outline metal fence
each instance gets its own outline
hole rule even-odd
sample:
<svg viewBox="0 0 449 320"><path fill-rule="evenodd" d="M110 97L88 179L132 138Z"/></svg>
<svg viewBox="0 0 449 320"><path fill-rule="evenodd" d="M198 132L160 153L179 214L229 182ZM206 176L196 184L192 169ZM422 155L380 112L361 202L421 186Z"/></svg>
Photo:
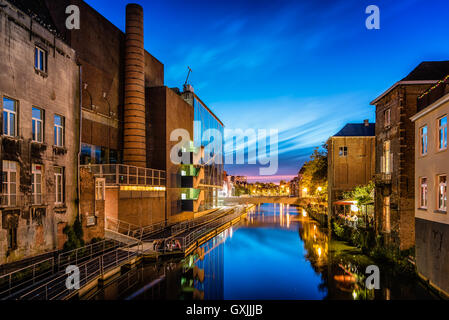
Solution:
<svg viewBox="0 0 449 320"><path fill-rule="evenodd" d="M91 259L110 250L115 249L124 245L124 244L116 240L109 239L98 242L79 248L70 251L64 252L58 255L57 266L59 270L65 269L69 265L77 265L81 263Z"/></svg>
<svg viewBox="0 0 449 320"><path fill-rule="evenodd" d="M49 277L54 274L56 266L54 258L50 258L38 262L31 265L14 271L4 275L0 276L0 299L4 298L11 295L13 293L35 284Z"/></svg>
<svg viewBox="0 0 449 320"><path fill-rule="evenodd" d="M161 170L152 169L119 164L94 164L92 165L83 165L79 167L89 170L96 177L101 178L105 178L106 184L113 184L136 185L159 186L165 186L166 182L166 172Z"/></svg>
<svg viewBox="0 0 449 320"><path fill-rule="evenodd" d="M224 216L205 223L201 226L184 236L176 236L164 239L157 239L158 246L153 248L156 251L160 252L175 251L177 250L184 251L191 245L200 238L209 232L241 216L245 210L245 206L240 206L236 208L228 211L235 211L229 214L225 214Z"/></svg>
<svg viewBox="0 0 449 320"><path fill-rule="evenodd" d="M143 238L147 237L153 233L161 231L165 228L166 224L165 221L158 222L144 227L139 226L126 222L119 220L113 218L107 217L105 222L106 222L105 228L112 231L122 234L127 236L141 241Z"/></svg>
<svg viewBox="0 0 449 320"><path fill-rule="evenodd" d="M77 266L79 270L79 282L81 288L86 285L91 281L99 277L109 271L126 263L139 254L142 250L141 243L137 242L124 247L121 247L97 257ZM76 290L67 286L66 282L68 278L67 274L63 271L61 271L51 280L17 297L18 300L53 300L66 298Z"/></svg>

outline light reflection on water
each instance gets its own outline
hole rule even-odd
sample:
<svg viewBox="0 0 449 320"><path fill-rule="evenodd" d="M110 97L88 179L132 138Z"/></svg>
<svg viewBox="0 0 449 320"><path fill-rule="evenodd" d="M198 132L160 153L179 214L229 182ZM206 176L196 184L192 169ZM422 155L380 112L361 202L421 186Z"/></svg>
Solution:
<svg viewBox="0 0 449 320"><path fill-rule="evenodd" d="M381 290L367 290L364 285L366 266L373 263L369 258L361 254L359 250L337 241L329 240L328 229L323 229L314 221L304 215L302 209L294 206L278 204L262 204L253 209L241 223L226 230L197 249L192 255L181 261L173 261L144 266L132 271L117 282L96 295L95 299L123 299L127 298L148 299L203 299L207 300L250 299L298 299L302 300L341 299L408 299L431 298L430 294L414 279L395 275L389 270L381 267Z"/></svg>

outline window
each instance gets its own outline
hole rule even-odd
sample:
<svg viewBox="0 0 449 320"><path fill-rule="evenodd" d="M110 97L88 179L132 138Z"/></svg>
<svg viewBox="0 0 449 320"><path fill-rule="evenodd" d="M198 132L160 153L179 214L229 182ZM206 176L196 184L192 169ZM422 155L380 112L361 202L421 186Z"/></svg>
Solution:
<svg viewBox="0 0 449 320"><path fill-rule="evenodd" d="M35 68L41 71L46 72L47 70L47 52L41 48L36 46L35 49Z"/></svg>
<svg viewBox="0 0 449 320"><path fill-rule="evenodd" d="M32 194L33 204L38 205L42 203L42 165L37 164L33 164L32 167Z"/></svg>
<svg viewBox="0 0 449 320"><path fill-rule="evenodd" d="M8 206L15 206L17 201L17 163L12 161L8 161L4 160L2 163L3 168L2 175L2 189L3 195L2 193L0 204Z"/></svg>
<svg viewBox="0 0 449 320"><path fill-rule="evenodd" d="M447 176L445 175L442 175L438 176L438 210L442 211L446 211L447 209Z"/></svg>
<svg viewBox="0 0 449 320"><path fill-rule="evenodd" d="M15 250L17 247L17 228L11 227L12 228L8 228L8 249L13 250Z"/></svg>
<svg viewBox="0 0 449 320"><path fill-rule="evenodd" d="M105 200L105 179L101 179L97 178L95 181L95 200Z"/></svg>
<svg viewBox="0 0 449 320"><path fill-rule="evenodd" d="M443 150L447 148L447 116L443 117L438 120L439 136L439 141L438 146L439 150Z"/></svg>
<svg viewBox="0 0 449 320"><path fill-rule="evenodd" d="M56 146L63 147L64 145L64 137L65 121L64 117L59 115L55 115L54 118L54 145Z"/></svg>
<svg viewBox="0 0 449 320"><path fill-rule="evenodd" d="M428 196L428 192L427 179L428 178L424 177L420 179L420 193L419 204L420 208L427 208L427 206L428 200L427 202Z"/></svg>
<svg viewBox="0 0 449 320"><path fill-rule="evenodd" d="M3 134L4 134L8 136L17 136L17 101L4 97L3 98Z"/></svg>
<svg viewBox="0 0 449 320"><path fill-rule="evenodd" d="M390 174L392 171L392 156L390 148L390 141L385 141L383 144L383 155L381 159L382 160L382 164L381 172L384 173Z"/></svg>
<svg viewBox="0 0 449 320"><path fill-rule="evenodd" d="M64 182L65 181L64 176L64 168L60 167L55 167L55 191L56 199L55 203L58 204L63 204L65 199L64 198L65 189Z"/></svg>
<svg viewBox="0 0 449 320"><path fill-rule="evenodd" d="M391 229L390 220L390 197L388 196L386 197L384 197L383 206L384 225L384 232L385 232L389 233Z"/></svg>
<svg viewBox="0 0 449 320"><path fill-rule="evenodd" d="M428 142L427 133L427 126L424 126L420 128L420 145L421 155L426 155L427 153L427 140Z"/></svg>
<svg viewBox="0 0 449 320"><path fill-rule="evenodd" d="M340 147L339 150L339 156L347 156L347 154L348 150L346 146L342 147Z"/></svg>
<svg viewBox="0 0 449 320"><path fill-rule="evenodd" d="M33 107L32 110L32 140L36 142L43 142L43 133L44 127L43 125L44 121L43 110L39 109L40 108Z"/></svg>
<svg viewBox="0 0 449 320"><path fill-rule="evenodd" d="M389 108L384 111L384 127L386 127L390 126L391 122L391 109Z"/></svg>

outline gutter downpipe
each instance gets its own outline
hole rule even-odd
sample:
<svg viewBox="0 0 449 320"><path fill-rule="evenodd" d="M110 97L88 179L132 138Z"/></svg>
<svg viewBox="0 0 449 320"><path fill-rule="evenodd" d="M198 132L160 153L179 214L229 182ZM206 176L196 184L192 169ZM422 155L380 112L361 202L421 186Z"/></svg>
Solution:
<svg viewBox="0 0 449 320"><path fill-rule="evenodd" d="M81 223L80 200L80 165L81 147L81 143L82 137L81 139L82 127L82 66L79 62L78 64L79 70L79 140L77 162L77 186L78 214L78 218Z"/></svg>

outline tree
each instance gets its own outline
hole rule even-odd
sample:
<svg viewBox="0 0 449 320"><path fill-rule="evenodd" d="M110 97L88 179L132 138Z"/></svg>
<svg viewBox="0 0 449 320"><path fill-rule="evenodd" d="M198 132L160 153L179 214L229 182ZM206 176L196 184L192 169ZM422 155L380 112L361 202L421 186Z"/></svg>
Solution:
<svg viewBox="0 0 449 320"><path fill-rule="evenodd" d="M303 177L301 181L301 187L307 188L309 194L317 195L317 192L320 193L327 189L327 169L328 165L327 159L328 149L327 144L323 144L321 147L317 147L314 151L310 158L311 160L307 161L303 166L304 170ZM322 190L317 190L320 188Z"/></svg>

